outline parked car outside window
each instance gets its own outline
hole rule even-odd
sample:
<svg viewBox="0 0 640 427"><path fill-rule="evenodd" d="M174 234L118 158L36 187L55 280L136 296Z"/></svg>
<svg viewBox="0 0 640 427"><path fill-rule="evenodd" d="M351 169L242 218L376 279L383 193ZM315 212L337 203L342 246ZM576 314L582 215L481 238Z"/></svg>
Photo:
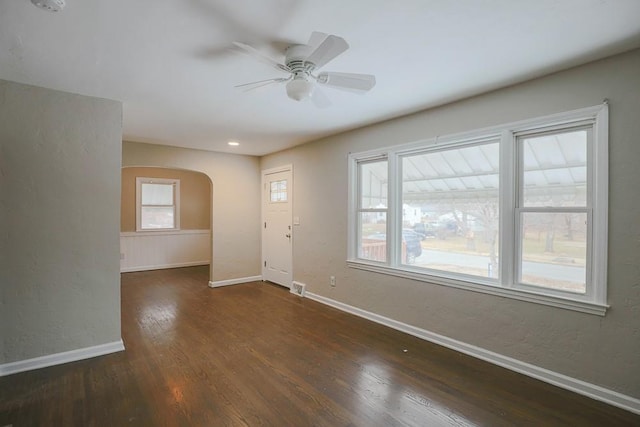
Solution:
<svg viewBox="0 0 640 427"><path fill-rule="evenodd" d="M406 248L404 256L403 263L408 264L413 264L416 258L422 254L422 249L421 242L422 238L421 235L410 229L403 229L402 232L403 242ZM386 234L378 232L367 236L368 239L379 240L386 240Z"/></svg>
<svg viewBox="0 0 640 427"><path fill-rule="evenodd" d="M406 256L405 263L409 264L413 264L416 258L422 254L422 247L421 245L422 235L410 229L402 229L403 240L406 245Z"/></svg>
<svg viewBox="0 0 640 427"><path fill-rule="evenodd" d="M420 223L416 223L413 227L413 231L420 235L422 240L428 239L432 239L437 237L437 231L434 226L430 224Z"/></svg>

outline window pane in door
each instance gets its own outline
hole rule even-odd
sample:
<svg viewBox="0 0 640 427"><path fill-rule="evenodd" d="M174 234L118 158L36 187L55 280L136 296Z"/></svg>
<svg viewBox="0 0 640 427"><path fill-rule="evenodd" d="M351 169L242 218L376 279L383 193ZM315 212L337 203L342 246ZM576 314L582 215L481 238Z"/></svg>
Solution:
<svg viewBox="0 0 640 427"><path fill-rule="evenodd" d="M520 139L522 153L523 169L522 183L523 199L523 207L587 207L587 143L588 133L585 129L559 133L525 138Z"/></svg>
<svg viewBox="0 0 640 427"><path fill-rule="evenodd" d="M521 283L558 290L580 293L584 293L586 289L587 213L570 213L526 212L521 214L521 248L522 258L520 263Z"/></svg>
<svg viewBox="0 0 640 427"><path fill-rule="evenodd" d="M279 181L272 181L270 184L270 201L274 203L279 202L287 202L287 180L281 180Z"/></svg>

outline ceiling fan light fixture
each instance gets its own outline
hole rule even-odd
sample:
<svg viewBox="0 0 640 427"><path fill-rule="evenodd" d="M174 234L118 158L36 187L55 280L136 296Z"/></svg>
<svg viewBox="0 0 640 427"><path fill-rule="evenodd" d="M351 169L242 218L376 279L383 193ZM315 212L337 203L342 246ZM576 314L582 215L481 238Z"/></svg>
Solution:
<svg viewBox="0 0 640 427"><path fill-rule="evenodd" d="M310 98L317 107L324 108L331 104L329 100L320 89L315 90L316 85L320 85L357 92L366 92L372 89L376 84L375 75L324 71L317 74L317 70L347 50L350 45L341 37L317 32L313 32L307 44L293 44L285 49L284 64L264 54L255 48L240 42L233 42L234 46L244 53L252 56L259 61L267 64L281 72L287 73L288 77L274 78L236 85L235 87L242 88L247 91L273 84L286 84L286 91L289 98L298 101L303 101Z"/></svg>
<svg viewBox="0 0 640 427"><path fill-rule="evenodd" d="M313 93L314 89L314 85L311 81L304 79L299 78L291 80L287 83L286 88L287 93L288 97L297 101L301 101L305 99L310 98Z"/></svg>
<svg viewBox="0 0 640 427"><path fill-rule="evenodd" d="M31 0L32 4L41 9L52 12L59 12L64 8L65 4L65 0Z"/></svg>

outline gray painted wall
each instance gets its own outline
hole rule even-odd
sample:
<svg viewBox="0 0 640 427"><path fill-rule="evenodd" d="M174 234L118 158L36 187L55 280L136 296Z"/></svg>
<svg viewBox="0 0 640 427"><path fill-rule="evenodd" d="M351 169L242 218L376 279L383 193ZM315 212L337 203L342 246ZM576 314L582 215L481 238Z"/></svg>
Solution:
<svg viewBox="0 0 640 427"><path fill-rule="evenodd" d="M2 343L0 364L119 341L121 337L120 323L119 233L122 108L119 102L82 96L0 80L0 266Z"/></svg>
<svg viewBox="0 0 640 427"><path fill-rule="evenodd" d="M640 182L640 49L632 52L434 109L331 137L261 158L261 168L266 169L289 163L294 164L294 215L300 218L300 226L294 227L294 280L306 283L308 291L560 373L640 398L640 199L637 195ZM596 105L606 98L610 99L610 172L608 298L611 307L605 318L597 316L348 268L345 262L347 255L347 153L393 145ZM336 289L329 286L329 275L337 276Z"/></svg>
<svg viewBox="0 0 640 427"><path fill-rule="evenodd" d="M217 281L255 276L261 274L260 261L260 208L260 176L259 161L258 157L219 153L131 142L123 142L123 166L154 166L193 170L207 174L212 182L212 253L213 257L210 271L211 281Z"/></svg>

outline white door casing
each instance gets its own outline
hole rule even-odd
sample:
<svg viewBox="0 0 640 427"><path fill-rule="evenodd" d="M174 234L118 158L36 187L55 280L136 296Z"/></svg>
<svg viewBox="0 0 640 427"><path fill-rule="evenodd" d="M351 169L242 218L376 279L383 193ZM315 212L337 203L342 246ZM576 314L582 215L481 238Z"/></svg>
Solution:
<svg viewBox="0 0 640 427"><path fill-rule="evenodd" d="M262 275L263 279L290 288L292 281L292 251L293 239L292 216L292 166L288 165L278 168L262 171L263 202L262 207Z"/></svg>

